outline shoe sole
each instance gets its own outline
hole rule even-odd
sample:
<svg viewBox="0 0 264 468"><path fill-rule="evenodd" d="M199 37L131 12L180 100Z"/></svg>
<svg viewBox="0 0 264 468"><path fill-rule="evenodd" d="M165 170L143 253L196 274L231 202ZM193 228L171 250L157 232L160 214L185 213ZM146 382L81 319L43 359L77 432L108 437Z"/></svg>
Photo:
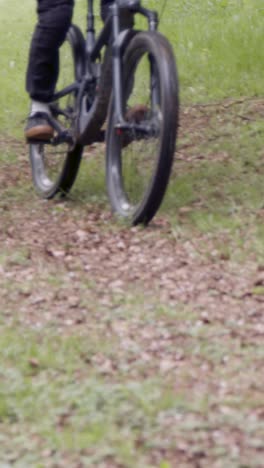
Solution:
<svg viewBox="0 0 264 468"><path fill-rule="evenodd" d="M49 141L53 137L54 133L54 131L52 127L46 125L43 125L35 127L29 129L25 132L25 136L27 140L41 140L41 141L45 140Z"/></svg>

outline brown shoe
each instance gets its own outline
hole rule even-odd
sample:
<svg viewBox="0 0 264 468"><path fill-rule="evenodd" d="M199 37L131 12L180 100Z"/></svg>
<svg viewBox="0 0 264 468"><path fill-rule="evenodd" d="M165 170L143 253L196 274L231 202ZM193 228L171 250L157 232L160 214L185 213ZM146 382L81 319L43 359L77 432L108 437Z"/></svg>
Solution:
<svg viewBox="0 0 264 468"><path fill-rule="evenodd" d="M140 104L139 104L132 107L127 111L125 115L125 119L130 123L140 124L141 122L147 118L147 115L149 111L149 109L146 105ZM130 143L134 141L135 137L134 134L129 131L124 131L121 137L121 144L122 148L123 148L127 147Z"/></svg>
<svg viewBox="0 0 264 468"><path fill-rule="evenodd" d="M31 140L44 141L49 141L53 138L54 134L54 130L52 126L51 126L49 122L49 118L48 114L42 113L39 112L29 117L24 133L26 139L29 143Z"/></svg>
<svg viewBox="0 0 264 468"><path fill-rule="evenodd" d="M138 104L130 108L127 112L125 118L126 118L128 122L132 123L133 122L138 124L143 121L146 117L149 110L149 109L146 105L142 104Z"/></svg>

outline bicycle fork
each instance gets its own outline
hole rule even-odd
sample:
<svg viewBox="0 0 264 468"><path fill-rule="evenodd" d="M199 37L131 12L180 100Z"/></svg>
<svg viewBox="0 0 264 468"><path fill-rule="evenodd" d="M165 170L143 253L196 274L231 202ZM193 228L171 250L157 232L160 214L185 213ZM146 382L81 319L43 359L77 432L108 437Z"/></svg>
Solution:
<svg viewBox="0 0 264 468"><path fill-rule="evenodd" d="M149 31L156 31L158 26L158 17L157 12L149 10L141 6L137 0L128 0L122 3L122 8L116 1L112 6L113 35L114 34L112 51L113 57L113 85L114 97L115 119L115 127L118 133L122 133L124 131L133 130L140 133L147 134L151 131L150 127L142 124L130 123L125 119L123 107L124 97L122 69L122 47L128 36L131 31L127 29L121 32L120 29L120 13L123 8L128 8L132 14L138 13L147 18L149 26ZM152 62L150 57L151 75L152 77Z"/></svg>

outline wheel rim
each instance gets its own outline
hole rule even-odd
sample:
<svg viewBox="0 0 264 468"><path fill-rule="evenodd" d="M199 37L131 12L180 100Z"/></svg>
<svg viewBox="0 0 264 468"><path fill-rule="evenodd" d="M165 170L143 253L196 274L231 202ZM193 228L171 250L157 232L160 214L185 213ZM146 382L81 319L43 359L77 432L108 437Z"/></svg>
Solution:
<svg viewBox="0 0 264 468"><path fill-rule="evenodd" d="M34 181L37 189L45 194L47 192L59 189L60 181L69 151L72 149L67 142L56 145L52 144L32 144L30 150L33 172ZM76 96L74 92L62 98L58 102L51 106L52 112L54 116L62 127L73 133L75 112L75 108ZM57 89L62 89L75 80L75 73L71 47L68 41L65 41L60 50L60 68L61 72L58 79L57 85Z"/></svg>
<svg viewBox="0 0 264 468"><path fill-rule="evenodd" d="M142 133L135 129L123 132L114 129L113 140L115 158L115 162L112 167L112 175L119 205L118 210L123 216L132 216L148 196L151 189L153 178L157 168L157 159L160 149L160 140L163 124L163 114L161 104L161 94L158 69L154 57L144 50L138 51L130 62L125 85L125 93L124 114L129 123L138 124L146 128L146 133Z"/></svg>

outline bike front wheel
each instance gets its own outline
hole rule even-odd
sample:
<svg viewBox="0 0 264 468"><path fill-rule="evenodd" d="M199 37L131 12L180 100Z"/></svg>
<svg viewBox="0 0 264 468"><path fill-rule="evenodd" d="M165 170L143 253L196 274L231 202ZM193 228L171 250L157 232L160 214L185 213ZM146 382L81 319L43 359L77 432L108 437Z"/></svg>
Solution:
<svg viewBox="0 0 264 468"><path fill-rule="evenodd" d="M35 142L29 145L31 167L33 180L36 191L43 198L52 198L58 193L64 195L68 193L74 182L77 175L83 150L83 146L75 142L75 130L77 91L73 91L61 98L56 102L51 104L52 115L68 135L72 136L72 142L66 139L56 144L52 140L50 143L40 142ZM60 50L60 72L57 87L60 90L65 88L72 83L81 79L85 69L85 42L81 32L77 26L72 25L67 35L67 38Z"/></svg>
<svg viewBox="0 0 264 468"><path fill-rule="evenodd" d="M168 41L157 32L139 32L130 42L124 54L123 63L123 113L126 124L119 126L116 117L113 96L109 108L106 148L106 172L108 192L113 211L133 224L141 223L146 224L151 220L157 211L163 199L169 179L174 156L179 114L178 81L175 61L172 49Z"/></svg>

